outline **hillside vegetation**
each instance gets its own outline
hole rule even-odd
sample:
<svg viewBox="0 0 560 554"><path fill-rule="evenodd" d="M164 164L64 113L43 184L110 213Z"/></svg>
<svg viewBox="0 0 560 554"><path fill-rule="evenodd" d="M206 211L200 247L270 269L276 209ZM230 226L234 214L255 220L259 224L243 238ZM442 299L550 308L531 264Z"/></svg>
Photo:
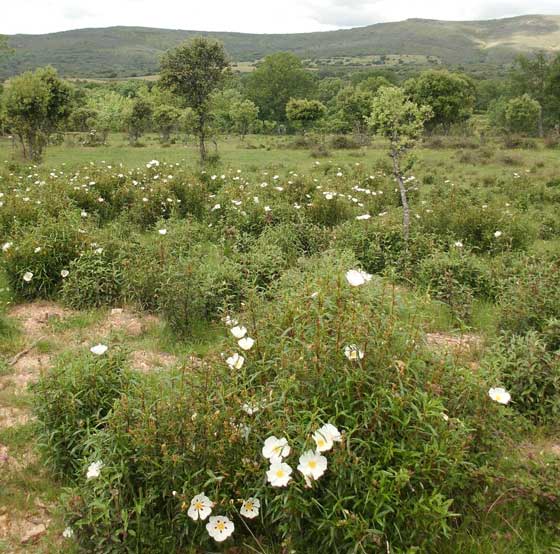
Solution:
<svg viewBox="0 0 560 554"><path fill-rule="evenodd" d="M416 19L329 32L267 35L263 34L221 33L130 27L115 27L100 29L84 29L41 35L12 35L8 43L15 49L15 54L8 59L0 61L0 77L6 77L30 69L50 64L68 77L117 77L152 74L157 71L160 56L168 49L193 36L203 35L221 40L234 60L240 62L252 62L277 51L290 51L307 60L351 57L392 55L430 57L431 63L439 62L451 66L486 66L497 67L511 62L518 53L543 49L549 51L560 51L560 16L535 15L488 21L456 22Z"/></svg>

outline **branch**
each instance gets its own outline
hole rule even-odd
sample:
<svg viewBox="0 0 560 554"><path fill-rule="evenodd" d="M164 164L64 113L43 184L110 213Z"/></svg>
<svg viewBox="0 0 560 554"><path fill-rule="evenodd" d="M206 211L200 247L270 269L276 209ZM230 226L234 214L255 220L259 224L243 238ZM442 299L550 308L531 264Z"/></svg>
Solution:
<svg viewBox="0 0 560 554"><path fill-rule="evenodd" d="M21 358L27 354L36 347L39 342L45 338L44 336L41 336L30 345L29 347L18 353L12 358L8 364L10 367L15 365L18 361Z"/></svg>

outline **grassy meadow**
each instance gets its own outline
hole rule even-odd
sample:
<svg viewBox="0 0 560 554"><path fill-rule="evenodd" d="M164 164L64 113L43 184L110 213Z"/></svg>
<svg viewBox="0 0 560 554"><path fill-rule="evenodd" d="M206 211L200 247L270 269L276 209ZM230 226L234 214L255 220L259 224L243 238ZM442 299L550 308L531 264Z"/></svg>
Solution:
<svg viewBox="0 0 560 554"><path fill-rule="evenodd" d="M415 153L415 164L407 174L412 216L410 242L402 238L402 210L383 141L344 150L333 148L330 138L248 136L219 139L219 163L200 170L196 143L162 146L155 135L146 135L137 148L115 133L104 147L84 148L68 135L62 144L50 146L40 167L22 163L9 138L0 138L0 229L2 246L0 291L0 553L304 553L552 554L560 551L560 152L536 139L525 141L524 148L508 148L494 138L427 137ZM209 529L193 498L203 493L215 516L226 517L235 531ZM287 438L278 460L262 449L269 437ZM268 463L288 475L268 474Z"/></svg>

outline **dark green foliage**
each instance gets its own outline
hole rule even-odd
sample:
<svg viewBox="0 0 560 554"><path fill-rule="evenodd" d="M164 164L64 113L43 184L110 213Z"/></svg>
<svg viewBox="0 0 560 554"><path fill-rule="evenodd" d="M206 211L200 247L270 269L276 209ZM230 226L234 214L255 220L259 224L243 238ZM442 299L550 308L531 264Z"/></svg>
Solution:
<svg viewBox="0 0 560 554"><path fill-rule="evenodd" d="M473 81L467 76L463 74L451 73L447 71L432 70L423 73L418 77L409 81L405 85L405 89L415 103L421 106L429 106L432 111L432 116L426 123L427 129L433 129L440 126L448 130L451 125L468 120L473 112L475 101L475 86Z"/></svg>
<svg viewBox="0 0 560 554"><path fill-rule="evenodd" d="M436 253L420 262L416 278L419 285L427 289L434 298L447 304L455 316L462 321L469 321L471 315L472 303L475 296L490 299L495 296L495 286L489 268L483 260L467 253L463 253L461 249L455 248L455 252L449 253Z"/></svg>
<svg viewBox="0 0 560 554"><path fill-rule="evenodd" d="M161 288L159 292L159 309L172 329L178 334L187 335L197 323L218 320L219 310L230 305L236 306L239 302L242 283L242 276L239 266L224 256L215 245L200 243L190 252L188 256L174 259L165 259Z"/></svg>
<svg viewBox="0 0 560 554"><path fill-rule="evenodd" d="M209 132L210 116L210 102L212 93L222 84L227 74L230 64L226 53L221 43L205 38L196 38L166 53L161 60L160 85L164 90L169 90L179 97L182 102L194 111L194 129L199 139L200 161L204 163L207 157L205 141Z"/></svg>
<svg viewBox="0 0 560 554"><path fill-rule="evenodd" d="M510 278L501 298L500 328L513 334L524 335L531 331L541 332L551 351L560 349L560 328L558 324L560 317L560 266L558 259L531 259Z"/></svg>
<svg viewBox="0 0 560 554"><path fill-rule="evenodd" d="M63 283L62 270L68 270L72 261L76 259L87 245L88 241L87 235L79 232L76 223L77 218L71 213L68 217L61 214L58 218L44 217L35 224L31 233L29 227L21 227L16 229L9 241L12 245L4 254L3 263L10 286L16 295L23 299L30 300L37 298L50 298L58 292ZM33 275L30 280L26 281L23 276L28 272Z"/></svg>
<svg viewBox="0 0 560 554"><path fill-rule="evenodd" d="M71 109L71 101L72 90L70 84L60 79L52 67L38 68L34 73L27 72L11 80L5 96L5 106L7 122L20 141L24 157L33 161L40 161L44 150L51 134L67 119Z"/></svg>
<svg viewBox="0 0 560 554"><path fill-rule="evenodd" d="M287 119L286 106L291 98L302 98L308 96L313 88L313 82L309 73L305 71L299 58L291 53L280 52L266 57L256 70L247 77L245 84L248 97L259 107L260 116L265 119L283 122Z"/></svg>
<svg viewBox="0 0 560 554"><path fill-rule="evenodd" d="M546 343L536 331L529 331L526 335L520 336L512 335L502 337L494 346L485 364L500 375L505 386L512 396L514 408L532 420L536 423L556 423L560 415L560 361L559 352L550 352Z"/></svg>
<svg viewBox="0 0 560 554"><path fill-rule="evenodd" d="M131 145L136 145L143 134L150 128L153 110L151 104L142 98L137 98L133 103L130 110L125 119L125 124L127 128L129 139Z"/></svg>
<svg viewBox="0 0 560 554"><path fill-rule="evenodd" d="M64 282L61 293L62 302L75 309L85 309L106 306L114 306L119 304L122 298L123 270L121 262L115 259L107 251L98 252L92 248L73 261L69 266L69 273Z"/></svg>
<svg viewBox="0 0 560 554"><path fill-rule="evenodd" d="M119 350L111 349L101 357L89 352L77 356L73 354L58 361L49 371L44 373L34 388L34 410L39 426L39 442L45 454L48 465L58 474L68 478L80 480L84 478L87 467L82 458L89 456L87 442L91 434L101 427L103 418L108 415L116 399L128 393L135 379L133 374L127 368L127 355Z"/></svg>

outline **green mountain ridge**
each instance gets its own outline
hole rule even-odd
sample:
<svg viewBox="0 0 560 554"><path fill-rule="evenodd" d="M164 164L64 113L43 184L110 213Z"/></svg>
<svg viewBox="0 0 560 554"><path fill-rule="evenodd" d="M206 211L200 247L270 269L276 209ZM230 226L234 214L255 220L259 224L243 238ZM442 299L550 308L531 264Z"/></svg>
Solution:
<svg viewBox="0 0 560 554"><path fill-rule="evenodd" d="M82 29L39 35L9 35L9 44L15 51L13 55L0 61L0 77L5 78L23 71L50 64L67 77L95 78L111 75L120 77L152 74L157 71L160 56L167 50L194 36L205 36L221 40L235 62L252 62L276 51L290 51L305 59L377 56L385 55L410 56L432 56L447 66L473 66L483 64L498 67L509 63L520 53L542 50L553 52L560 51L560 16L532 15L486 21L446 21L415 19L326 32L287 34L257 34L158 29L142 27L117 27Z"/></svg>

